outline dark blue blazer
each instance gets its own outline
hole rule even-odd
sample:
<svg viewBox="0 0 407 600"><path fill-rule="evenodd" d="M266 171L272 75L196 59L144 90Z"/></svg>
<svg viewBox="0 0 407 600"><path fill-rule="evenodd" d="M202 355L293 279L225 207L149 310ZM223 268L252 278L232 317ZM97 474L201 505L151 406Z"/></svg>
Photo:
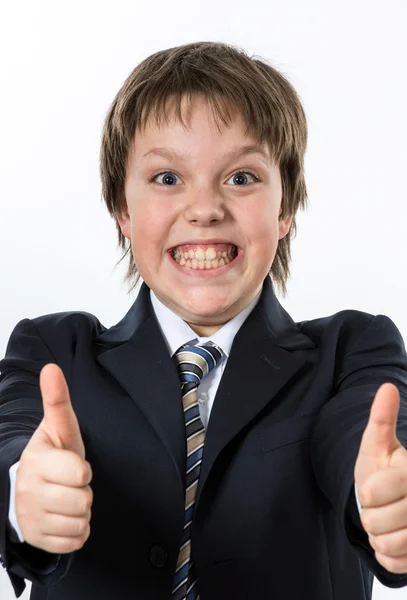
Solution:
<svg viewBox="0 0 407 600"><path fill-rule="evenodd" d="M138 296L123 320L108 329L88 312L63 312L20 321L12 331L0 369L0 555L17 596L22 594L26 579L32 582L31 600L170 600L173 578L183 531L186 446L179 379L150 303L149 289L144 282ZM389 317L346 309L331 316L295 323L278 301L267 276L259 303L238 331L218 389L209 422L192 531L193 558L196 564L201 600L257 600L262 597L277 600L363 600L372 598L373 575L388 588L407 587L407 574L390 573L378 563L360 521L354 494L354 465L376 391L383 382L393 382L402 394L396 436L407 448L407 355L401 334ZM38 373L49 362L58 364L65 374L92 471L93 499L90 536L81 550L56 556L24 543L15 543L8 532L9 468L18 459L43 416Z"/></svg>

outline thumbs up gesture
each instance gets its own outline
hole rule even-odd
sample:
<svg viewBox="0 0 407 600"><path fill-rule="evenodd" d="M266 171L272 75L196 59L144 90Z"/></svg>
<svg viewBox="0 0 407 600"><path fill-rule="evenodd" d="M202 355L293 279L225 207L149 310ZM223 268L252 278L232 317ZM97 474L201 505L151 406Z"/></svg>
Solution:
<svg viewBox="0 0 407 600"><path fill-rule="evenodd" d="M92 478L91 466L85 459L85 450L77 419L72 407L69 391L63 372L56 364L48 363L40 372L40 387L43 401L44 417L22 454L17 472L15 501L17 521L26 542L33 546L51 553L62 554L80 549L89 537L91 512L93 494L89 484Z"/></svg>
<svg viewBox="0 0 407 600"><path fill-rule="evenodd" d="M368 424L362 438L354 473L360 502L363 507L361 518L362 525L369 535L369 542L374 550L377 561L387 570L394 573L407 573L407 450L396 437L396 429L400 398L398 388L390 383L384 383L378 390L372 405Z"/></svg>

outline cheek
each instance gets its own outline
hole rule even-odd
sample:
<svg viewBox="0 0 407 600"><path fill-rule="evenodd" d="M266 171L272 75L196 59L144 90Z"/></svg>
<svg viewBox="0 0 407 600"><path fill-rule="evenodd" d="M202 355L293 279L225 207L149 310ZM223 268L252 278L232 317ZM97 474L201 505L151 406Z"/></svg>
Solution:
<svg viewBox="0 0 407 600"><path fill-rule="evenodd" d="M256 249L259 253L263 251L272 250L277 246L279 233L278 219L269 212L263 212L260 214L254 214L256 213L247 214L244 219L244 229L252 247Z"/></svg>
<svg viewBox="0 0 407 600"><path fill-rule="evenodd" d="M142 252L148 250L152 253L162 252L168 245L168 239L171 222L170 215L161 206L157 206L145 199L146 200L135 207L132 216L132 242L133 248Z"/></svg>

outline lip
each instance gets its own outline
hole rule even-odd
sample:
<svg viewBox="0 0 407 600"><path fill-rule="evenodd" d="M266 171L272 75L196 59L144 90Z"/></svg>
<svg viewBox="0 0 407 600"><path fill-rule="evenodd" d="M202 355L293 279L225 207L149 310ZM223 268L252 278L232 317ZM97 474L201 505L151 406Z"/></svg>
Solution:
<svg viewBox="0 0 407 600"><path fill-rule="evenodd" d="M167 253L169 259L174 267L181 273L185 276L189 277L193 277L203 279L214 279L227 273L227 271L231 270L241 262L243 258L243 250L236 246L238 249L238 253L234 260L229 263L215 269L195 269L179 265L175 259L172 256L170 252ZM217 242L220 243L227 243L225 242ZM209 243L216 243L213 241Z"/></svg>

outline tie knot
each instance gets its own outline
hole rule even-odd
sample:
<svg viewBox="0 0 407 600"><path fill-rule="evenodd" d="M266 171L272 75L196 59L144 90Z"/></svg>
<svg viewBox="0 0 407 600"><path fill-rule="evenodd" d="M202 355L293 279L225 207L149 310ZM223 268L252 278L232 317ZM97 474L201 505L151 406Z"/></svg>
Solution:
<svg viewBox="0 0 407 600"><path fill-rule="evenodd" d="M182 384L188 383L193 384L197 387L201 381L202 377L209 373L219 362L224 354L218 346L213 346L209 344L201 344L199 345L185 345L180 347L174 355L177 365L177 370Z"/></svg>

